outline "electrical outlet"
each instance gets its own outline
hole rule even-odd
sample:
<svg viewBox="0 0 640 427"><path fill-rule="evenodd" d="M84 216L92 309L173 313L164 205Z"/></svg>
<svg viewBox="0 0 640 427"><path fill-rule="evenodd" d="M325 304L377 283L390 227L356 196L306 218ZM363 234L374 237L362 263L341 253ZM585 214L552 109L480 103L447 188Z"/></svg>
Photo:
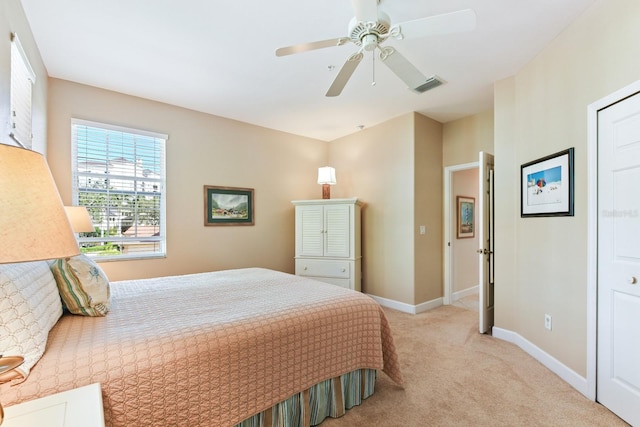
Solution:
<svg viewBox="0 0 640 427"><path fill-rule="evenodd" d="M552 330L552 316L548 314L545 314L544 323L546 329L550 331Z"/></svg>
<svg viewBox="0 0 640 427"><path fill-rule="evenodd" d="M426 226L422 225L420 226L419 227L419 232L422 236L423 235L426 233Z"/></svg>

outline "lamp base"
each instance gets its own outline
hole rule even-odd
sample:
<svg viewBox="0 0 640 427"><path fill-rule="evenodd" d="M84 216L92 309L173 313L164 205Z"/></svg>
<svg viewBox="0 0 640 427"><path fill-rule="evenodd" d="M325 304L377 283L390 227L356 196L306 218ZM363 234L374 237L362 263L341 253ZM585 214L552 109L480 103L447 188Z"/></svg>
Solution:
<svg viewBox="0 0 640 427"><path fill-rule="evenodd" d="M19 366L24 362L24 358L21 356L4 356L0 355L0 375L4 373L12 370ZM4 420L4 411L2 406L0 402L0 426Z"/></svg>
<svg viewBox="0 0 640 427"><path fill-rule="evenodd" d="M322 184L322 198L325 199L330 199L330 185L328 184Z"/></svg>

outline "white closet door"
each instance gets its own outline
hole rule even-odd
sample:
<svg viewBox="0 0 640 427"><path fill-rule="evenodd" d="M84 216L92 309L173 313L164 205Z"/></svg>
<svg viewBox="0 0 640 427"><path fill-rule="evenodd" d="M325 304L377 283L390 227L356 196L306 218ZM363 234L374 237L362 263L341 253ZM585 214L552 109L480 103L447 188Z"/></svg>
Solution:
<svg viewBox="0 0 640 427"><path fill-rule="evenodd" d="M640 156L640 93L599 112L598 119L598 213L598 311L597 400L632 425L640 426L640 282Z"/></svg>

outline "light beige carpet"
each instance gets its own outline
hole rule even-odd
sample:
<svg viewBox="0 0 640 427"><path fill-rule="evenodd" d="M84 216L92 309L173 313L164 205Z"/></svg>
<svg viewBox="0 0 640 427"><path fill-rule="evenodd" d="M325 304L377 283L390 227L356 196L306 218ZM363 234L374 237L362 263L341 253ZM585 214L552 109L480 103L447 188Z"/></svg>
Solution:
<svg viewBox="0 0 640 427"><path fill-rule="evenodd" d="M589 400L515 345L477 332L478 312L452 306L444 306L425 313L412 315L385 309L391 325L405 379L404 390L395 385L383 374L379 374L375 394L341 418L325 420L320 427L355 426L581 426L625 426L627 425L604 407Z"/></svg>

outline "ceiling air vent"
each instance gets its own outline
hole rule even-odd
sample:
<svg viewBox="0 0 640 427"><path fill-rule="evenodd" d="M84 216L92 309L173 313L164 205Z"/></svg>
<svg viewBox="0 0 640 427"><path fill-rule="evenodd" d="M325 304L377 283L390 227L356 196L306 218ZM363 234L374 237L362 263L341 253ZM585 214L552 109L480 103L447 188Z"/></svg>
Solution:
<svg viewBox="0 0 640 427"><path fill-rule="evenodd" d="M412 88L413 91L417 93L423 93L427 91L437 87L445 83L445 81L440 78L439 77L434 75L434 76L429 77L425 82L418 86L414 88Z"/></svg>

